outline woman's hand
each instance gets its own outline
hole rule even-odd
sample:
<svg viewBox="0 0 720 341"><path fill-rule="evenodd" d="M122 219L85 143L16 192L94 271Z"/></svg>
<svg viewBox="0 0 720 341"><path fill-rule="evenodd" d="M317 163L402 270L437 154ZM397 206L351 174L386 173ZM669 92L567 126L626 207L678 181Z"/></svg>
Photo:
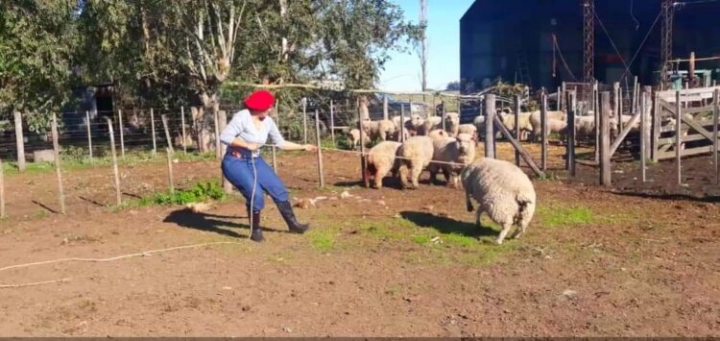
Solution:
<svg viewBox="0 0 720 341"><path fill-rule="evenodd" d="M244 148L246 149L252 152L253 152L259 149L260 147L260 145L255 143L247 143L246 147Z"/></svg>
<svg viewBox="0 0 720 341"><path fill-rule="evenodd" d="M306 144L302 146L302 149L306 151L316 151L318 148L315 146L310 144Z"/></svg>

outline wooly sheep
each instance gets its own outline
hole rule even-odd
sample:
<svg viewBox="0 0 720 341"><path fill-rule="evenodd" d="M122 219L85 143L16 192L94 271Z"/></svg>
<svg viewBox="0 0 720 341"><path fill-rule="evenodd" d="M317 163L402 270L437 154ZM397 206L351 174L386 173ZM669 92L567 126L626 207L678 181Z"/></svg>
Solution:
<svg viewBox="0 0 720 341"><path fill-rule="evenodd" d="M468 134L472 136L473 140L478 141L479 141L478 136L478 130L476 126L472 124L460 124L458 128L458 135L461 134Z"/></svg>
<svg viewBox="0 0 720 341"><path fill-rule="evenodd" d="M437 116L431 116L424 119L421 125L417 129L417 135L427 135L431 131L437 129L442 129L442 119Z"/></svg>
<svg viewBox="0 0 720 341"><path fill-rule="evenodd" d="M537 110L530 113L529 120L532 130L532 136L534 141L538 142L542 131L541 118L541 111ZM563 121L567 121L567 114L563 111L546 111L546 118L548 123L550 120Z"/></svg>
<svg viewBox="0 0 720 341"><path fill-rule="evenodd" d="M520 225L511 238L517 238L525 232L534 214L536 203L536 195L533 184L528 177L519 167L508 161L490 158L479 158L463 169L461 173L461 179L465 192L467 211L473 212L472 198L479 204L476 213L476 224L481 228L480 219L483 212L487 212L492 221L502 226L502 230L496 240L496 244L501 244L514 224Z"/></svg>
<svg viewBox="0 0 720 341"><path fill-rule="evenodd" d="M531 112L521 112L519 115L519 123L520 133L519 140L527 139L527 134L533 131L533 127L531 125L529 120ZM515 113L506 113L504 112L500 114L501 120L506 127L513 133L515 129Z"/></svg>
<svg viewBox="0 0 720 341"><path fill-rule="evenodd" d="M442 139L450 137L448 133L444 130L440 129L434 129L427 133L427 136L431 138L434 141L438 139Z"/></svg>
<svg viewBox="0 0 720 341"><path fill-rule="evenodd" d="M365 133L368 137L370 141L374 141L378 139L384 141L389 138L387 137L392 135L395 130L393 122L389 120L382 120L376 121L364 120L360 125Z"/></svg>
<svg viewBox="0 0 720 341"><path fill-rule="evenodd" d="M437 175L440 170L445 177L448 184L452 184L456 189L460 189L460 183L458 177L461 170L475 159L476 143L471 134L462 133L455 137L446 137L433 140L433 160L427 168L430 173L430 178L432 182L437 184ZM450 164L455 162L455 165Z"/></svg>
<svg viewBox="0 0 720 341"><path fill-rule="evenodd" d="M353 150L356 150L360 141L360 130L355 128L350 130L347 133L347 137L351 145ZM363 136L364 142L367 142L368 139L367 136ZM367 143L362 143L365 144Z"/></svg>
<svg viewBox="0 0 720 341"><path fill-rule="evenodd" d="M372 177L376 189L382 189L382 180L388 172L392 172L392 177L397 177L398 170L395 166L395 160L397 149L403 144L395 141L383 141L371 148L368 153L365 181L365 187L370 187L369 182Z"/></svg>
<svg viewBox="0 0 720 341"><path fill-rule="evenodd" d="M397 149L395 165L398 169L403 189L411 188L416 190L419 186L419 177L423 170L429 165L432 160L433 154L433 140L428 136L413 136L407 140ZM409 178L411 185L407 182Z"/></svg>
<svg viewBox="0 0 720 341"><path fill-rule="evenodd" d="M453 137L457 136L459 132L460 121L459 120L459 113L457 112L449 112L445 114L445 130ZM441 123L442 125L442 121L441 119Z"/></svg>

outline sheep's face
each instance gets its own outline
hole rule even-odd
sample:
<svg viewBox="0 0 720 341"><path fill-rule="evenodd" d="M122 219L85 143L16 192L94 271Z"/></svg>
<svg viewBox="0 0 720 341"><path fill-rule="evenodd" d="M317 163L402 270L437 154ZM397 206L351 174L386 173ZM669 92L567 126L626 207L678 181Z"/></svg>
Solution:
<svg viewBox="0 0 720 341"><path fill-rule="evenodd" d="M457 150L463 155L465 155L475 148L475 142L470 134L463 133L458 135L455 142Z"/></svg>

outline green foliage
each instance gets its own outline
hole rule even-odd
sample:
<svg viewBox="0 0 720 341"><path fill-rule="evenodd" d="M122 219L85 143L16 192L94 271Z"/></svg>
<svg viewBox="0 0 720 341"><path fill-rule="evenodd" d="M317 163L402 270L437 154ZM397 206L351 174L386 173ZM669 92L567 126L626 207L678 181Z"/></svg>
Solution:
<svg viewBox="0 0 720 341"><path fill-rule="evenodd" d="M214 181L203 183L199 183L188 189L184 190L177 190L173 192L162 193L158 193L152 196L143 198L141 204L144 205L150 204L167 205L182 205L195 202L199 202L209 200L222 200L226 198L226 195L219 183Z"/></svg>

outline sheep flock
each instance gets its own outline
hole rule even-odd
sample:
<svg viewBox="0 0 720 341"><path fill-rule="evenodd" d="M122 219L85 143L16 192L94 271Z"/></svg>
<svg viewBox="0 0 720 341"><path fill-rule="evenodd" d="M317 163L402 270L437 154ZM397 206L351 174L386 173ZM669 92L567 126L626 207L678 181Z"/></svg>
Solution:
<svg viewBox="0 0 720 341"><path fill-rule="evenodd" d="M511 238L517 238L525 232L534 214L537 199L533 184L529 178L521 169L511 162L483 157L476 158L477 147L485 132L485 116L477 116L471 124L460 124L459 113L450 111L446 116L444 127L440 117L432 116L425 118L415 114L402 119L398 116L391 119L374 121L366 119L346 133L351 148L357 150L361 142L366 148L373 142L379 142L366 151L365 187L383 188L383 178L397 179L403 190L419 190L419 177L425 171L429 172L431 184L439 185L438 175L442 174L448 186L464 192L468 211L474 210L472 200L477 201L476 224L480 226L480 217L485 212L492 221L503 227L495 242L501 245L513 225L519 226ZM542 132L540 111L521 112L517 121L514 114L500 109L497 113L501 122L509 131L514 132L517 125L521 133L518 140L539 143ZM596 136L596 124L594 114L590 112L575 118L576 142L593 140ZM562 111L548 111L546 118L546 139L552 133L558 134L563 141L568 130L567 114ZM610 133L614 138L627 124L632 124L630 132L639 132L639 120L632 121L630 115L622 115L619 119L611 112Z"/></svg>

